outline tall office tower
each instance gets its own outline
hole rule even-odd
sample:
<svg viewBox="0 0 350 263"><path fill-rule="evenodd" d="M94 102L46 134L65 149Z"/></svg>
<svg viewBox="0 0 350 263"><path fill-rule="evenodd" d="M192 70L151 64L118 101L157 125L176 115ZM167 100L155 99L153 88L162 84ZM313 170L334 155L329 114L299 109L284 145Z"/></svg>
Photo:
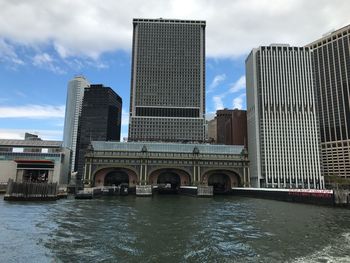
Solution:
<svg viewBox="0 0 350 263"><path fill-rule="evenodd" d="M65 115L64 131L63 138L63 147L69 148L71 150L70 169L72 171L76 171L75 163L77 147L78 127L79 118L81 113L82 104L84 93L84 89L90 85L86 78L83 76L77 76L70 80L68 84L66 104Z"/></svg>
<svg viewBox="0 0 350 263"><path fill-rule="evenodd" d="M172 20L164 19L133 19L133 42L130 110L129 141L203 141L205 136L205 21Z"/></svg>
<svg viewBox="0 0 350 263"><path fill-rule="evenodd" d="M247 146L247 115L245 110L240 110L236 109L232 110L226 109L221 110L217 110L216 114L217 122L217 144L236 145L242 145Z"/></svg>
<svg viewBox="0 0 350 263"><path fill-rule="evenodd" d="M321 174L319 151L319 141L315 94L313 82L312 65L312 58L310 49L306 47L290 47L286 45L263 46L252 50L246 61L247 99L247 109L248 143L250 164L251 182L254 187L303 188L315 188L320 189L324 188L324 180Z"/></svg>
<svg viewBox="0 0 350 263"><path fill-rule="evenodd" d="M105 87L100 84L91 86L85 89L84 97L79 125L78 146L78 151L76 159L78 173L77 178L78 182L83 177L84 173L84 158L91 141L120 141L122 105L122 98L109 87Z"/></svg>
<svg viewBox="0 0 350 263"><path fill-rule="evenodd" d="M321 159L323 176L333 176L350 177L350 24L308 45L313 52L313 59L315 86L317 98L321 145Z"/></svg>

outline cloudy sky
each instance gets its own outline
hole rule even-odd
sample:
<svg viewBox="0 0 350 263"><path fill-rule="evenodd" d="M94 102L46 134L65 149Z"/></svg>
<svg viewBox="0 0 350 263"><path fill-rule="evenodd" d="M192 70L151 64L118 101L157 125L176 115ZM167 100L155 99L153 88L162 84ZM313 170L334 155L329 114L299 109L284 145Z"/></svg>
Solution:
<svg viewBox="0 0 350 263"><path fill-rule="evenodd" d="M130 82L130 72L132 29L132 18L159 18L198 19L207 21L206 34L206 90L207 100L206 111L211 117L218 108L246 108L244 60L252 48L273 43L288 43L292 45L304 45L335 29L350 24L350 1L346 0L171 0L117 0L49 0L0 0L0 138L23 138L25 131L37 133L44 139L62 139L67 82L77 74L83 74L92 83L101 83L114 89L123 99L123 119L122 136L127 137Z"/></svg>

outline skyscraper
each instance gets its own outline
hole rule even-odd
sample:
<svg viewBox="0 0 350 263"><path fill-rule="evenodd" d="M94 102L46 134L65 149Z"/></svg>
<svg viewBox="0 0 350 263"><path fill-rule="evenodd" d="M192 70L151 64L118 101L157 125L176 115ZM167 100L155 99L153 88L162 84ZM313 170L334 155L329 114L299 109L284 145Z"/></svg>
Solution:
<svg viewBox="0 0 350 263"><path fill-rule="evenodd" d="M159 19L133 19L133 42L130 110L129 141L203 141L205 136L205 21L199 21Z"/></svg>
<svg viewBox="0 0 350 263"><path fill-rule="evenodd" d="M313 59L315 86L317 98L321 145L321 150L322 170L324 175L329 176L333 176L350 177L350 24L325 36L308 45L313 52Z"/></svg>
<svg viewBox="0 0 350 263"><path fill-rule="evenodd" d="M76 160L78 173L76 178L79 180L84 176L84 160L87 149L91 141L120 141L122 104L122 98L109 87L105 87L100 84L97 85L92 85L85 89L84 97L79 125L78 140L78 150Z"/></svg>
<svg viewBox="0 0 350 263"><path fill-rule="evenodd" d="M85 88L89 87L89 83L84 76L77 76L70 80L68 84L66 104L65 115L64 131L63 138L63 147L69 148L71 151L71 157L70 166L71 171L75 171L75 165L78 130L78 125L79 119L81 112L82 104L84 93Z"/></svg>
<svg viewBox="0 0 350 263"><path fill-rule="evenodd" d="M286 45L272 45L259 47L251 52L246 61L248 144L250 164L251 183L255 187L302 188L324 188L324 180L321 174L319 152L319 141L315 94L313 82L311 50L307 47L290 47Z"/></svg>

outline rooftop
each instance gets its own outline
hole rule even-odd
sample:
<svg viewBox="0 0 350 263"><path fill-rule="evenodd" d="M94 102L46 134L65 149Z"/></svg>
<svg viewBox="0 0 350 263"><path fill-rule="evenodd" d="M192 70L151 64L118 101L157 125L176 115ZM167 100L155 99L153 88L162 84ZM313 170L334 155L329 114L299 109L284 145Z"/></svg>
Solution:
<svg viewBox="0 0 350 263"><path fill-rule="evenodd" d="M43 148L58 148L62 146L62 141L58 141L38 140L24 140L6 139L0 139L0 147L20 147L20 148L24 147Z"/></svg>
<svg viewBox="0 0 350 263"><path fill-rule="evenodd" d="M214 154L240 154L244 148L244 146L222 145L200 144L192 144L170 143L142 142L113 142L93 141L92 144L94 150L101 151L122 151L141 152L143 148L150 152L188 153L192 153L197 146L199 153Z"/></svg>
<svg viewBox="0 0 350 263"><path fill-rule="evenodd" d="M206 25L206 21L202 20L191 20L173 19L167 19L159 18L155 19L143 18L134 18L133 21L133 23L173 23L190 24L197 24Z"/></svg>

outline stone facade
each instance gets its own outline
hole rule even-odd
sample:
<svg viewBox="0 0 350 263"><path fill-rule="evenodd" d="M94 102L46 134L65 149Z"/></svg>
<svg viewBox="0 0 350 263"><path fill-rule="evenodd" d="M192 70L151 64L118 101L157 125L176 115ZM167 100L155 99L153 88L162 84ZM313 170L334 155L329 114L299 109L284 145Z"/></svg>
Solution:
<svg viewBox="0 0 350 263"><path fill-rule="evenodd" d="M85 178L84 183L88 186L99 186L104 185L105 179L108 174L113 172L128 175L128 182L130 187L137 185L155 185L160 183L162 177L170 177L173 175L179 179L178 185L203 185L214 184L217 180L219 185L221 180L226 180L225 187L250 186L248 163L247 155L243 146L208 145L192 144L182 144L138 143L92 142L91 148L85 158Z"/></svg>

